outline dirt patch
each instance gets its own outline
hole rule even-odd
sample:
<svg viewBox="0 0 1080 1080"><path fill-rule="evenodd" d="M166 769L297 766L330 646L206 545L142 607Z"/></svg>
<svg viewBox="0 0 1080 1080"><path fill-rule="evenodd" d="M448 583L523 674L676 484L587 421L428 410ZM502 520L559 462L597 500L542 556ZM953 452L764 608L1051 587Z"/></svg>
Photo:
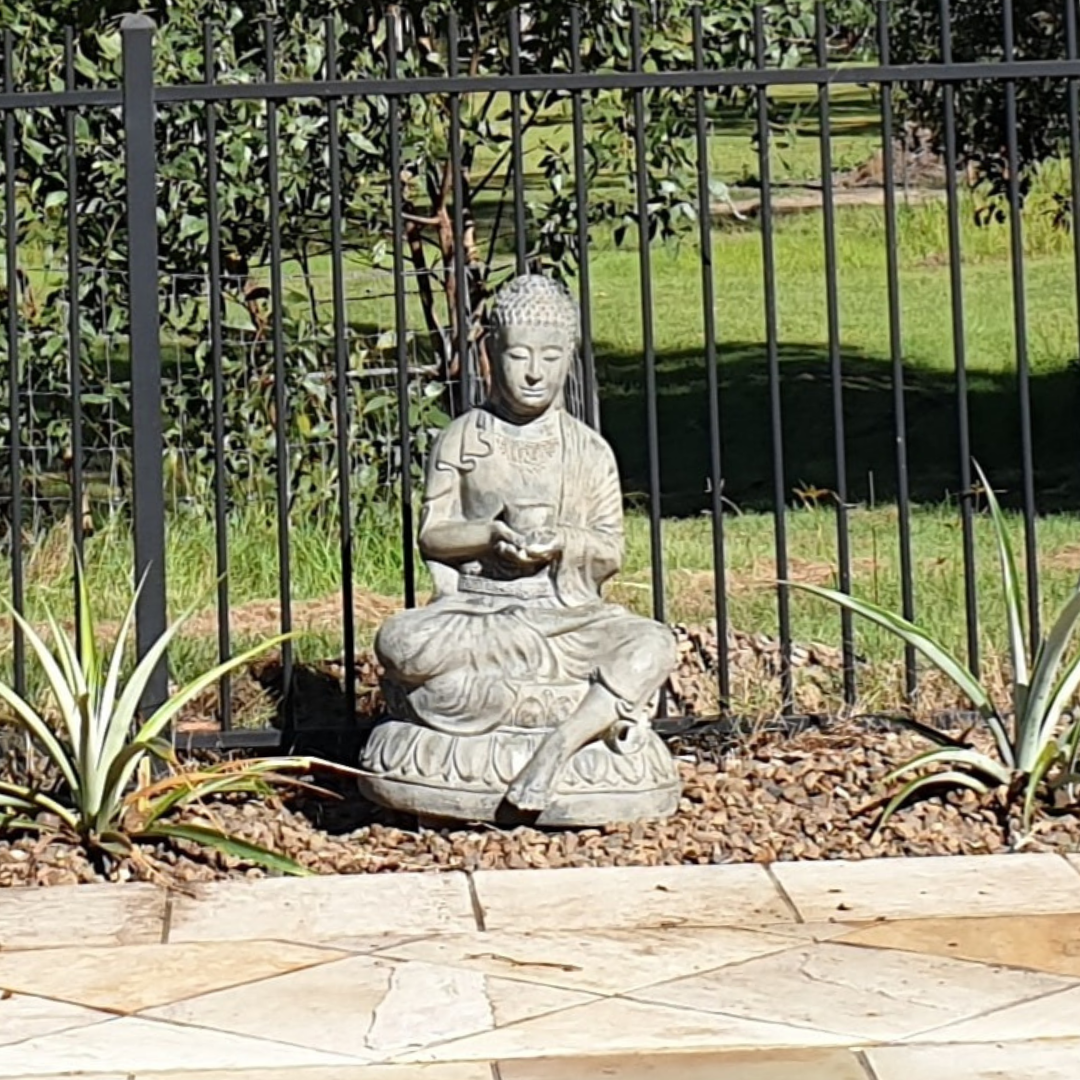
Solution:
<svg viewBox="0 0 1080 1080"><path fill-rule="evenodd" d="M770 207L774 215L784 215L820 211L823 206L824 196L822 191L806 191L805 193L772 197ZM834 190L832 200L833 207L883 207L885 203L884 189L868 188L853 190ZM762 199L754 198L717 203L712 208L713 216L720 218L738 218L755 219L760 215ZM924 189L909 189L897 191L896 200L899 205L916 206L944 200L944 192Z"/></svg>
<svg viewBox="0 0 1080 1080"><path fill-rule="evenodd" d="M229 613L229 629L234 638L260 639L272 636L281 630L282 607L278 600L255 600L233 606ZM322 631L339 631L343 624L342 594L336 592L321 598L294 601L291 606L292 629L300 633L316 633ZM362 590L354 590L353 601L354 622L357 628L375 628L403 605L400 599ZM216 607L195 613L184 626L183 637L215 637L218 632L218 613ZM120 632L120 621L102 621L97 624L98 637L104 641L113 641ZM0 623L0 646L11 640L11 623L6 620ZM75 630L73 619L60 620L61 627L70 634ZM45 625L35 625L35 631L47 637L50 629ZM425 593L418 598L418 603L425 603L428 598Z"/></svg>
<svg viewBox="0 0 1080 1080"><path fill-rule="evenodd" d="M1040 556L1040 560L1045 567L1049 569L1070 572L1080 572L1080 545L1070 545Z"/></svg>

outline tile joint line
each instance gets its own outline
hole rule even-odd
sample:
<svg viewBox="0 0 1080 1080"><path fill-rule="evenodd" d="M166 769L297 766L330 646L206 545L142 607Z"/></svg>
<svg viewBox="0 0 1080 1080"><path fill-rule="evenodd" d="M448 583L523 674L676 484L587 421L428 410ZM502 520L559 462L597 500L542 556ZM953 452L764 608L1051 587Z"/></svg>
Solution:
<svg viewBox="0 0 1080 1080"><path fill-rule="evenodd" d="M173 893L171 889L166 888L163 911L162 922L161 944L168 944L171 933L171 924L173 913Z"/></svg>
<svg viewBox="0 0 1080 1080"><path fill-rule="evenodd" d="M465 873L473 914L476 924L477 931L486 932L487 928L483 906L480 900L476 886L475 879L471 871L465 871Z"/></svg>
<svg viewBox="0 0 1080 1080"><path fill-rule="evenodd" d="M785 904L793 916L796 924L804 924L805 920L780 880L774 872L772 864L766 864L764 868L769 878Z"/></svg>
<svg viewBox="0 0 1080 1080"><path fill-rule="evenodd" d="M877 1075L864 1049L854 1049L852 1053L857 1062L866 1074L867 1080L877 1080Z"/></svg>

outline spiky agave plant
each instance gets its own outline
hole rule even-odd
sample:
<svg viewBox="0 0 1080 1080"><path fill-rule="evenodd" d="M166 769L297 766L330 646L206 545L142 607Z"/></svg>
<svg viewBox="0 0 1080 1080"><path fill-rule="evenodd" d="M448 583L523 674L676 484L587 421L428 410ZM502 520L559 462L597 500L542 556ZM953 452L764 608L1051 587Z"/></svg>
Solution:
<svg viewBox="0 0 1080 1080"><path fill-rule="evenodd" d="M1080 654L1069 654L1080 616L1080 586L1073 592L1032 658L1028 651L1022 587L1006 523L999 503L983 471L974 464L986 498L999 556L1012 671L1011 709L1003 707L960 659L918 626L896 614L867 601L828 588L792 582L792 586L842 606L905 641L950 679L974 705L991 733L998 757L980 751L969 742L905 717L896 720L938 745L906 762L888 774L887 781L907 780L885 806L878 828L910 797L932 786L951 784L984 793L1002 787L1011 795L1022 795L1022 829L1030 831L1039 790L1053 770L1057 786L1066 786L1075 797L1077 759L1080 752L1080 720L1066 720L1067 710L1080 688Z"/></svg>
<svg viewBox="0 0 1080 1080"><path fill-rule="evenodd" d="M74 636L65 632L50 610L45 615L53 641L52 649L22 615L4 602L42 670L54 710L37 708L0 680L0 700L9 710L0 720L20 727L51 766L57 780L49 786L0 780L0 829L59 830L84 844L90 851L117 856L136 853L141 841L186 840L287 873L307 873L296 861L232 835L212 823L174 819L179 810L210 797L233 793L270 794L278 786L302 783L297 775L327 764L308 757L267 758L195 768L179 766L167 734L171 720L190 702L224 676L286 640L290 635L275 636L200 675L176 691L146 719L139 717L139 706L152 673L193 611L167 629L125 679L125 658L141 586L135 593L110 650L102 653L84 572L76 566L79 609ZM155 758L169 764L169 775L151 782L149 766Z"/></svg>

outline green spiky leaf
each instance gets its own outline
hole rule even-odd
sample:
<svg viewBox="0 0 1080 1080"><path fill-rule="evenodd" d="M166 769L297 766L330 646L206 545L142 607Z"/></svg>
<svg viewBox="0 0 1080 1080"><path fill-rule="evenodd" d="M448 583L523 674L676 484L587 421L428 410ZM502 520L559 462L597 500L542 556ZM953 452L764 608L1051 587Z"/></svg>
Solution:
<svg viewBox="0 0 1080 1080"><path fill-rule="evenodd" d="M784 582L791 586L845 608L893 634L918 651L958 687L977 709L991 730L1005 763L1011 768L1014 764L1012 747L1005 726L988 692L966 666L944 646L915 624L875 604L836 590L805 583Z"/></svg>
<svg viewBox="0 0 1080 1080"><path fill-rule="evenodd" d="M226 855L259 865L272 871L293 876L314 876L313 872L290 858L255 844L206 826L191 824L169 824L159 823L139 835L139 839L158 839L163 838L187 841L217 850Z"/></svg>
<svg viewBox="0 0 1080 1080"><path fill-rule="evenodd" d="M991 788L987 784L965 772L957 771L944 771L922 775L912 780L894 795L883 811L874 831L876 836L896 811L910 798L921 791L936 787L966 787L980 794L987 794Z"/></svg>

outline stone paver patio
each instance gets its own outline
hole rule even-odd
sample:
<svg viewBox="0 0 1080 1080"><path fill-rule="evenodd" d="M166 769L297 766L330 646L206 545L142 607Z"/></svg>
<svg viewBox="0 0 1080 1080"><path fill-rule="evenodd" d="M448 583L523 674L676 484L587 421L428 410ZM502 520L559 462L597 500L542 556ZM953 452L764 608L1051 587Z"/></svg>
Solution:
<svg viewBox="0 0 1080 1080"><path fill-rule="evenodd" d="M775 865L450 873L230 882L201 888L196 897L135 885L0 891L0 1079L84 1075L101 1080L554 1080L619 1080L1074 1080L1080 1073L1080 860L1044 854Z"/></svg>

